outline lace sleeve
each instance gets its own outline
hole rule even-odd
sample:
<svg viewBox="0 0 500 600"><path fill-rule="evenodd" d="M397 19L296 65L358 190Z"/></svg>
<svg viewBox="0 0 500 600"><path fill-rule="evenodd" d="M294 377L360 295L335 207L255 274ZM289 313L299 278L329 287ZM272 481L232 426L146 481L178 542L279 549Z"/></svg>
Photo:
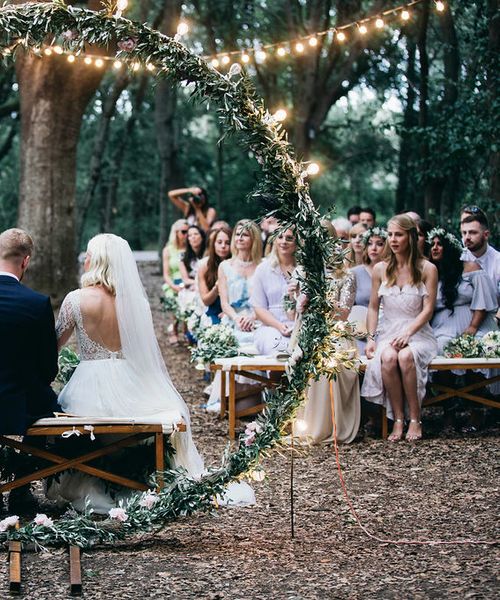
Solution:
<svg viewBox="0 0 500 600"><path fill-rule="evenodd" d="M65 298L61 306L58 316L56 324L56 334L58 341L65 333L71 333L74 328L76 323L74 313L73 307L71 299L71 292Z"/></svg>
<svg viewBox="0 0 500 600"><path fill-rule="evenodd" d="M346 274L346 275L342 284L339 300L339 309L346 309L350 311L354 303L355 298L356 294L356 280L354 274L350 272Z"/></svg>

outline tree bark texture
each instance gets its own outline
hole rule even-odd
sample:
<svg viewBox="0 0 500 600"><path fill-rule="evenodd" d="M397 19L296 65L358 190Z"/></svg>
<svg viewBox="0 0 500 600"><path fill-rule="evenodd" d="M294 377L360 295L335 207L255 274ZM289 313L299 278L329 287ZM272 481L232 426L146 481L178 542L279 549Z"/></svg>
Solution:
<svg viewBox="0 0 500 600"><path fill-rule="evenodd" d="M33 234L36 248L27 277L30 285L40 291L50 295L57 305L69 290L75 287L77 271L75 247L75 200L77 147L82 117L86 107L102 79L103 71L77 63L69 64L64 56L38 57L31 54L20 55L15 63L19 86L21 113L21 135L18 225ZM98 8L100 2L89 2L89 8Z"/></svg>

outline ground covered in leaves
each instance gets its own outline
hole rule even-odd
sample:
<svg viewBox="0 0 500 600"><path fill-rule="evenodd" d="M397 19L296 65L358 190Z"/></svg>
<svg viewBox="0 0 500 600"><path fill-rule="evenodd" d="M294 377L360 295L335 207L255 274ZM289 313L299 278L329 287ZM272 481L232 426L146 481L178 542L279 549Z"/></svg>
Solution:
<svg viewBox="0 0 500 600"><path fill-rule="evenodd" d="M85 551L82 557L84 597L97 599L176 598L243 599L390 598L498 598L498 546L454 543L463 540L498 540L498 469L499 441L498 416L488 411L489 425L477 435L440 435L440 409L424 414L424 430L430 433L420 444L391 444L369 436L340 450L340 459L349 495L363 525L382 542L370 537L358 526L343 495L338 476L334 450L330 447L303 448L294 458L295 538L290 537L290 450L286 448L264 459L267 480L254 484L258 505L252 509L222 509L211 515L195 515L166 526L160 534L132 539L120 545ZM157 266L149 262L141 267L151 298L157 329L171 376L191 408L194 438L208 463L217 463L227 443L227 423L201 409L204 385L200 373L190 366L186 347L171 348L166 341L166 322L159 303L160 278ZM64 550L50 550L45 553L25 556L23 596L39 600L68 597L68 557ZM0 597L7 597L7 562L0 561ZM446 545L395 544L401 539L447 541Z"/></svg>

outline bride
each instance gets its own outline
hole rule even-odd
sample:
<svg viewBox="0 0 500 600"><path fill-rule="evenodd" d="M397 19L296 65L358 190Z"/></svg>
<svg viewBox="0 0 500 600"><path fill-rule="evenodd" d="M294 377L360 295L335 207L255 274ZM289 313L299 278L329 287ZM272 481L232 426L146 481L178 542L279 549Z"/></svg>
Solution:
<svg viewBox="0 0 500 600"><path fill-rule="evenodd" d="M172 467L184 467L192 476L203 472L203 462L192 439L188 408L174 386L168 374L156 339L151 312L131 249L125 240L112 234L100 234L89 240L80 289L70 292L64 299L56 325L59 348L65 345L75 329L81 362L59 396L59 403L65 412L75 415L94 417L120 417L162 423L172 423L183 419L186 424L186 432L172 434L170 440L175 450ZM105 483L100 480L81 473L66 472L51 484L47 493L49 498L70 501L77 510L84 510L86 502L97 512L106 512L117 504L106 491Z"/></svg>

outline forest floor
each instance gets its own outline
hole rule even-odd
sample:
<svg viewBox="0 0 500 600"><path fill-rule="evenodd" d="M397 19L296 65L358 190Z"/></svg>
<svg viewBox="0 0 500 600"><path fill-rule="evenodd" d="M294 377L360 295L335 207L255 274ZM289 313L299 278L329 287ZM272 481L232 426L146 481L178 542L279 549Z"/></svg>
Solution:
<svg viewBox="0 0 500 600"><path fill-rule="evenodd" d="M424 431L429 433L421 443L391 443L368 437L340 449L340 459L350 497L364 526L383 541L369 537L356 523L343 496L338 476L334 450L330 447L311 447L295 457L295 539L290 538L290 456L285 452L274 452L262 462L268 479L254 484L258 504L252 508L219 510L212 515L200 514L168 524L159 535L131 539L126 543L85 551L82 556L84 598L102 599L173 598L242 599L391 598L498 598L498 547L484 544L458 544L458 540L498 540L498 475L500 440L497 414L486 412L490 424L477 435L441 435L440 409L424 413ZM170 374L191 409L194 439L208 464L217 464L227 443L227 423L202 410L204 381L190 364L186 347L170 347L166 341L166 321L160 307L160 275L156 264L146 262L140 267L151 299L158 334ZM25 555L22 597L37 600L67 598L69 593L67 551L50 549L47 553ZM0 598L7 598L7 560L0 560ZM392 543L401 539L444 541L448 544L422 545Z"/></svg>

